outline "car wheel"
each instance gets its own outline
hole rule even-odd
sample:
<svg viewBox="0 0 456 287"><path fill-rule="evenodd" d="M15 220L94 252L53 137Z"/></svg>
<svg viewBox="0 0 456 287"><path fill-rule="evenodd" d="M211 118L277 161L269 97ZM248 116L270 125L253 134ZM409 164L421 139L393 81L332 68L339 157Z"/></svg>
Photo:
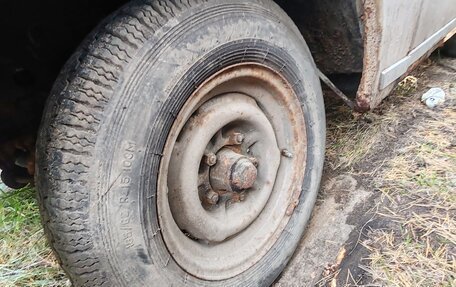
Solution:
<svg viewBox="0 0 456 287"><path fill-rule="evenodd" d="M36 178L45 230L62 266L75 286L269 286L279 275L294 252L308 222L318 191L324 158L325 136L324 108L320 84L310 52L297 28L282 10L271 1L210 0L206 1L132 1L99 25L67 63L57 80L47 105L38 140Z"/></svg>

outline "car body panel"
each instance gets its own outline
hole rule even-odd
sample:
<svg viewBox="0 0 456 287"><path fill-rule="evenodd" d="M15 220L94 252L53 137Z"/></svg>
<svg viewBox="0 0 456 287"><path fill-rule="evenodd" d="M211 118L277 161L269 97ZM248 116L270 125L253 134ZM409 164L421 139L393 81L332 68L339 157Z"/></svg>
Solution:
<svg viewBox="0 0 456 287"><path fill-rule="evenodd" d="M366 0L363 5L364 39L364 58L363 75L356 98L356 110L365 111L375 108L391 91L396 83L408 73L415 65L420 60L426 57L446 39L456 32L456 0L442 0L438 1L424 0L403 1L391 0Z"/></svg>

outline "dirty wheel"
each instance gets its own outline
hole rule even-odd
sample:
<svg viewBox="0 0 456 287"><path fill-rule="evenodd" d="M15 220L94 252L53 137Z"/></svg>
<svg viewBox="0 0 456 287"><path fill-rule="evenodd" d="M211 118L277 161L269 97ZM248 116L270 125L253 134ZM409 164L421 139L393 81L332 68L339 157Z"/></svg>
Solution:
<svg viewBox="0 0 456 287"><path fill-rule="evenodd" d="M293 22L271 1L135 1L122 8L98 27L67 64L56 83L42 124L38 147L38 163L37 180L45 229L63 267L75 286L269 286L281 272L293 253L302 235L315 201L322 170L325 132L324 112L320 86L309 50Z"/></svg>
<svg viewBox="0 0 456 287"><path fill-rule="evenodd" d="M164 150L159 176L157 195L158 212L164 240L173 257L180 266L192 275L209 280L222 280L238 275L255 265L270 249L284 230L298 202L304 175L307 149L304 116L298 99L285 79L268 67L253 63L233 65L217 73L206 82L189 98L177 117Z"/></svg>

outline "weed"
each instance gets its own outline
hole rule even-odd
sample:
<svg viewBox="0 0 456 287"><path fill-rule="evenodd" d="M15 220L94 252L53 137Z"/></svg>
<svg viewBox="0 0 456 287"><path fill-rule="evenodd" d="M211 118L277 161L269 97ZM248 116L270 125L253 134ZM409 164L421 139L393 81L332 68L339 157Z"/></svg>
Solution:
<svg viewBox="0 0 456 287"><path fill-rule="evenodd" d="M68 281L58 265L49 247L46 242L41 226L35 191L31 188L25 188L20 190L4 193L0 193L0 233L2 236L0 240L0 286L8 287L19 286L28 286L32 287L41 286L69 286Z"/></svg>

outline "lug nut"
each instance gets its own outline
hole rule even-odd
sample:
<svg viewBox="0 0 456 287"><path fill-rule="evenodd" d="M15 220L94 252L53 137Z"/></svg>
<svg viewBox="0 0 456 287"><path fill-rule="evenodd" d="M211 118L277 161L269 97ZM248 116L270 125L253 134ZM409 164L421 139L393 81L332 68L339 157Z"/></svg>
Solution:
<svg viewBox="0 0 456 287"><path fill-rule="evenodd" d="M243 134L240 134L236 135L236 142L239 144L243 143L244 139L244 135Z"/></svg>
<svg viewBox="0 0 456 287"><path fill-rule="evenodd" d="M245 136L241 133L234 133L230 136L229 141L229 143L233 145L238 145L242 144L245 138Z"/></svg>
<svg viewBox="0 0 456 287"><path fill-rule="evenodd" d="M208 204L212 205L216 205L218 203L219 199L219 194L212 190L208 190L206 194L206 200Z"/></svg>
<svg viewBox="0 0 456 287"><path fill-rule="evenodd" d="M289 151L285 149L281 151L282 156L283 156L287 158L293 158L293 154Z"/></svg>
<svg viewBox="0 0 456 287"><path fill-rule="evenodd" d="M213 153L209 153L205 155L204 156L204 161L206 165L210 166L214 166L217 162L217 156Z"/></svg>

